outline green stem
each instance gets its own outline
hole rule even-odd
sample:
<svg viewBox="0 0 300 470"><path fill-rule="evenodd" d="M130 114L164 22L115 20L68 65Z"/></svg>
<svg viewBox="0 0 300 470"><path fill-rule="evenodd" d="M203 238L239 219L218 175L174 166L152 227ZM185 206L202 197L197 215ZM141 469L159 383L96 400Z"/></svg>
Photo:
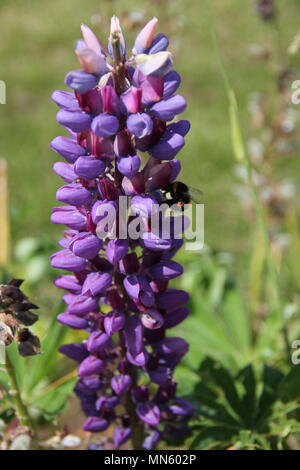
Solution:
<svg viewBox="0 0 300 470"><path fill-rule="evenodd" d="M9 380L9 384L10 388L9 393L13 400L16 413L17 416L21 425L31 430L31 424L29 415L26 407L22 400L21 393L18 384L15 372L14 367L7 354L6 361L5 365Z"/></svg>

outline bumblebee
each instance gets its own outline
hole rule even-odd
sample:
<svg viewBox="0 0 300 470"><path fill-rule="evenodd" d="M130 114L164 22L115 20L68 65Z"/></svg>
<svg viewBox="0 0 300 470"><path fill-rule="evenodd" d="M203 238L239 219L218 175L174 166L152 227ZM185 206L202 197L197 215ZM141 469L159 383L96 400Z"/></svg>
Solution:
<svg viewBox="0 0 300 470"><path fill-rule="evenodd" d="M163 194L166 198L165 202L171 207L172 205L176 204L184 211L184 204L188 204L192 201L196 202L194 195L200 196L202 192L195 189L189 188L186 184L179 181L175 181L170 183L163 188L162 189Z"/></svg>

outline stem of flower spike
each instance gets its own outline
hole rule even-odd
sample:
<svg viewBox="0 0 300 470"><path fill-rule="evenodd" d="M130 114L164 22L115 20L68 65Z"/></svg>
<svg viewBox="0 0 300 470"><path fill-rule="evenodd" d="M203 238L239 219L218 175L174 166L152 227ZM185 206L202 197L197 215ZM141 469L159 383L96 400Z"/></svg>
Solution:
<svg viewBox="0 0 300 470"><path fill-rule="evenodd" d="M131 439L133 450L143 450L142 445L144 438L144 433L143 426L139 420L136 413L135 408L135 404L133 403L130 391L125 394L124 404L126 411L130 418L131 423L132 435ZM132 378L133 384L136 384L137 378L136 370L134 370L134 367L131 367L129 373L130 377Z"/></svg>
<svg viewBox="0 0 300 470"><path fill-rule="evenodd" d="M144 429L142 424L138 418L136 412L135 405L132 399L131 392L129 391L125 393L123 403L126 412L130 419L132 434L131 438L132 446L134 450L143 450L142 444L144 439ZM127 373L131 377L133 386L137 385L137 370L131 365L129 365ZM119 336L120 344L122 355L125 358L126 353L121 334Z"/></svg>
<svg viewBox="0 0 300 470"><path fill-rule="evenodd" d="M114 59L114 72L113 70L114 86L117 93L120 96L126 89L126 80L125 66L121 51L120 38L117 32L113 36L112 44ZM132 434L131 440L133 449L136 450L142 450L142 445L144 438L143 426L137 416L134 403L133 403L130 391L125 393L125 395L123 404L130 419ZM122 176L118 170L117 165L117 157L115 160L115 185L120 188L121 184ZM128 372L132 380L133 386L137 384L137 372L133 366L130 367ZM121 347L125 356L126 352L122 344L122 338L120 338Z"/></svg>
<svg viewBox="0 0 300 470"><path fill-rule="evenodd" d="M113 73L115 90L120 95L125 91L126 87L125 78L126 78L125 71L125 67L124 60L122 55L121 48L120 38L118 32L113 34L112 44L114 60L114 69Z"/></svg>
<svg viewBox="0 0 300 470"><path fill-rule="evenodd" d="M114 69L113 71L114 87L118 95L120 95L125 91L126 87L125 78L126 78L125 71L125 66L124 61L121 50L120 38L118 32L113 34L112 44L114 60ZM119 171L117 167L117 157L115 160L115 183L118 188L122 187L121 186L122 176Z"/></svg>
<svg viewBox="0 0 300 470"><path fill-rule="evenodd" d="M5 365L9 380L9 384L10 388L9 392L12 397L14 404L16 413L18 418L21 425L27 428L32 432L30 418L26 407L22 400L21 394L16 377L14 366L7 355Z"/></svg>

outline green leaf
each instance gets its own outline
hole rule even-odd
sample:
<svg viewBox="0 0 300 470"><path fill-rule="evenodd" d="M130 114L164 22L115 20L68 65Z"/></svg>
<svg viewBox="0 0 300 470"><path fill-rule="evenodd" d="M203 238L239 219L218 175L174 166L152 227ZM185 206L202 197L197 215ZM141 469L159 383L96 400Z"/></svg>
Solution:
<svg viewBox="0 0 300 470"><path fill-rule="evenodd" d="M232 290L227 293L225 298L222 313L230 336L232 341L240 352L246 362L250 359L250 352L251 330L250 326L249 315L239 290Z"/></svg>
<svg viewBox="0 0 300 470"><path fill-rule="evenodd" d="M239 416L241 403L236 391L232 378L227 371L214 361L210 359L206 359L201 365L199 369L199 376L200 380L195 389L193 396L198 405L199 413L214 420L218 423L221 423L231 427L239 428L240 424L240 418Z"/></svg>
<svg viewBox="0 0 300 470"><path fill-rule="evenodd" d="M249 365L243 369L238 375L238 379L242 384L245 392L242 398L243 408L244 409L243 414L244 420L248 428L252 428L254 423L256 413L257 413L256 387L256 381L252 365Z"/></svg>
<svg viewBox="0 0 300 470"><path fill-rule="evenodd" d="M185 322L174 330L175 334L182 336L188 340L190 344L190 355L193 355L196 359L205 355L213 358L220 362L225 366L237 370L239 364L238 359L235 355L236 352L233 348L231 339L228 335L223 323L221 315L209 309L209 305L205 304L200 295L195 295L194 299L197 309L194 314L190 315Z"/></svg>
<svg viewBox="0 0 300 470"><path fill-rule="evenodd" d="M220 449L224 449L230 445L234 439L235 432L224 427L220 426L213 426L203 430L195 437L190 446L190 450L204 450L215 449L219 448Z"/></svg>
<svg viewBox="0 0 300 470"><path fill-rule="evenodd" d="M232 377L227 370L222 367L217 366L213 369L212 374L215 380L215 382L222 390L225 395L226 399L228 403L239 418L243 419L244 415L244 409L243 404L237 392L234 381Z"/></svg>
<svg viewBox="0 0 300 470"><path fill-rule="evenodd" d="M245 149L239 121L237 100L233 89L230 88L228 91L229 109L229 113L231 136L231 140L233 152L236 159L238 163L246 164L247 162Z"/></svg>
<svg viewBox="0 0 300 470"><path fill-rule="evenodd" d="M41 398L37 398L33 403L35 407L39 408L44 416L49 418L54 417L58 414L66 407L67 397L72 391L76 382L77 378L73 378L68 381L44 394Z"/></svg>
<svg viewBox="0 0 300 470"><path fill-rule="evenodd" d="M49 270L49 261L47 256L40 254L42 255L37 255L33 257L26 263L25 270L25 277L27 282L31 284L34 284L41 280Z"/></svg>
<svg viewBox="0 0 300 470"><path fill-rule="evenodd" d="M14 253L17 260L17 261L21 262L25 262L26 261L30 258L37 252L40 247L40 242L38 238L30 237L26 238L23 238L16 242Z"/></svg>
<svg viewBox="0 0 300 470"><path fill-rule="evenodd" d="M279 386L278 394L285 402L298 399L300 398L300 370L297 365L293 365L290 370L288 374L283 378Z"/></svg>
<svg viewBox="0 0 300 470"><path fill-rule="evenodd" d="M265 365L263 371L263 388L262 393L259 400L258 408L257 425L262 426L264 425L264 423L271 414L273 405L278 398L278 390L280 382L282 381L283 375L279 370Z"/></svg>

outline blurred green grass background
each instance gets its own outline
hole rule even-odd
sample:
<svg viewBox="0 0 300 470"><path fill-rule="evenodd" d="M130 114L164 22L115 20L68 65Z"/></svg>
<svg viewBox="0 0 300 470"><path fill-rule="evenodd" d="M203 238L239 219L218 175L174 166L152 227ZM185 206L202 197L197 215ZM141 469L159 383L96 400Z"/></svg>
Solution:
<svg viewBox="0 0 300 470"><path fill-rule="evenodd" d="M65 89L63 79L68 70L78 67L73 48L75 40L80 37L80 24L84 22L93 27L104 43L108 35L108 19L113 12L122 17L129 11L146 21L154 15L159 17L159 30L167 33L170 37L171 48L175 55L175 67L182 75L181 93L187 98L189 106L184 116L192 122L192 128L181 156L183 170L181 179L204 192L206 242L217 249L229 251L239 255L247 248L248 240L247 227L243 220L239 202L232 192L234 163L231 149L226 98L212 41L207 6L210 2L224 60L240 104L242 124L248 125L247 100L250 93L258 89L272 92L274 85L272 70L261 63L250 58L248 52L249 43L272 43L274 32L272 27L261 22L255 13L253 0L196 0L152 1L67 0L1 0L0 7L2 41L0 45L1 68L0 79L7 83L7 104L0 107L1 133L0 156L8 161L10 197L10 210L13 242L25 236L49 236L57 238L61 228L50 225L49 218L51 208L55 204L55 192L60 183L59 179L51 170L57 156L49 149L49 142L64 131L55 121L56 108L49 98L54 89ZM280 4L283 46L287 47L297 30L300 7L298 0L286 0ZM284 173L299 173L300 167L299 159L295 158L280 170ZM125 32L129 45L138 28Z"/></svg>
<svg viewBox="0 0 300 470"><path fill-rule="evenodd" d="M180 179L203 192L205 208L205 241L212 249L196 255L183 250L179 256L185 267L185 275L174 284L191 292L191 317L172 334L181 335L189 341L191 349L178 371L181 392L190 393L197 377L195 372L204 357L211 356L234 371L257 359L281 361L282 340L277 330L262 317L262 339L254 349L251 337L254 317L247 302L247 291L241 294L240 284L246 284L256 223L246 220L239 198L233 192L235 163L231 145L227 98L211 34L212 14L225 67L238 100L242 127L246 138L252 135L247 107L250 93L264 91L271 100L278 98L274 76L276 60L268 64L250 57L249 45L255 43L274 48L277 36L273 25L262 22L255 13L253 0L84 0L0 0L1 33L0 52L1 64L0 79L5 81L7 88L7 105L0 105L0 157L8 161L11 244L15 262L9 266L9 273L26 279L25 288L31 299L41 307L41 321L35 325L35 332L51 343L43 347L44 354L28 363L21 360L24 376L28 376L26 392L30 395L34 387L40 390L39 380L46 384L73 368L74 364L65 359L57 361L56 350L64 335L64 343L80 339L82 334L63 329L54 320L54 316L64 308L59 302L60 292L51 285L55 272L49 267L48 254L55 250L55 241L59 239L63 227L49 224L51 208L56 205L55 192L62 183L51 169L58 156L51 151L48 142L65 131L55 121L56 107L49 97L54 89L66 89L63 82L65 73L79 67L73 50L76 39L80 37L80 23L86 23L96 32L105 46L110 15L117 14L121 18L129 49L140 26L128 27L134 22L144 23L153 16L159 17L159 30L170 36L170 45L175 58L175 67L182 75L181 94L186 97L189 105L184 117L191 121L192 129L186 139L186 145L180 155L183 170ZM299 28L300 0L278 0L282 47L286 50ZM295 153L292 158L282 158L280 162L274 162L279 180L300 174L299 154ZM289 58L289 66L299 70L299 54ZM285 305L293 298L296 280L286 293ZM255 286L259 292L266 276L263 271ZM295 338L300 327L297 319L297 328L292 328ZM34 378L27 372L30 368Z"/></svg>

